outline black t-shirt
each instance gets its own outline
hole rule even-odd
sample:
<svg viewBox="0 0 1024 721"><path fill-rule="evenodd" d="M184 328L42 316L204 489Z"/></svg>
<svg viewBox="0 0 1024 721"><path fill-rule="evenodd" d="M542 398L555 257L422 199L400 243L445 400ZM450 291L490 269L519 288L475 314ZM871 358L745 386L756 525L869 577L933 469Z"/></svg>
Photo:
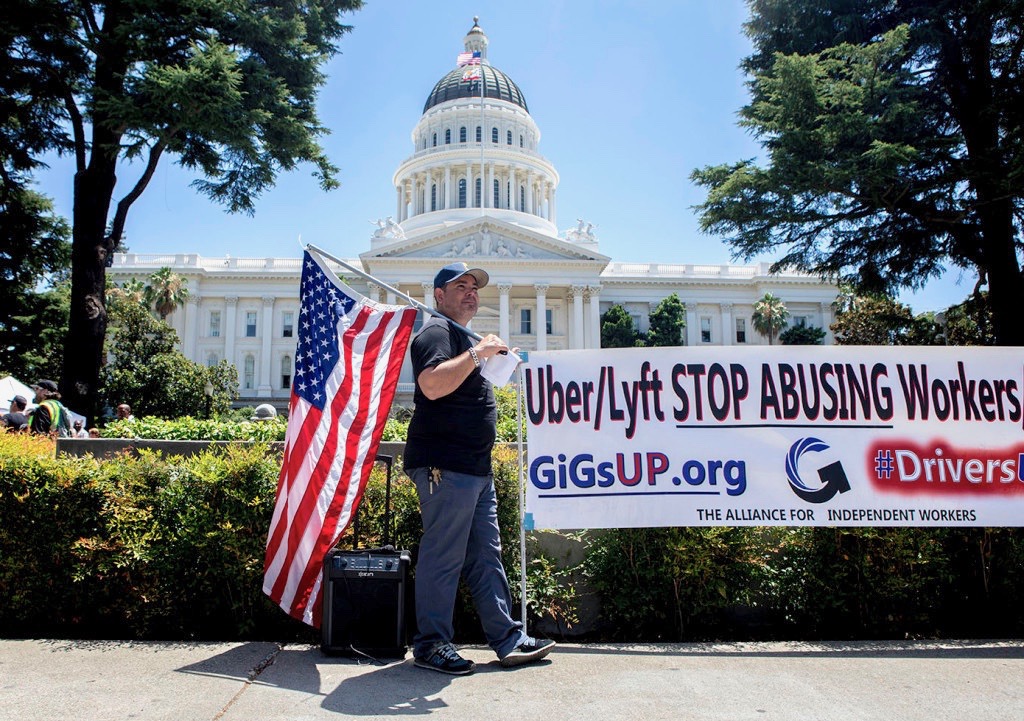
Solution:
<svg viewBox="0 0 1024 721"><path fill-rule="evenodd" d="M491 474L491 452L496 434L496 405L491 383L482 377L478 368L453 392L435 400L428 399L419 388L418 378L422 372L463 353L470 347L470 339L462 332L450 327L448 323L431 319L411 343L411 357L414 375L417 380L414 397L415 409L409 427L404 462L405 468L434 467L475 475Z"/></svg>
<svg viewBox="0 0 1024 721"><path fill-rule="evenodd" d="M22 412L13 411L4 415L0 420L0 424L14 430L19 430L28 425L28 419Z"/></svg>

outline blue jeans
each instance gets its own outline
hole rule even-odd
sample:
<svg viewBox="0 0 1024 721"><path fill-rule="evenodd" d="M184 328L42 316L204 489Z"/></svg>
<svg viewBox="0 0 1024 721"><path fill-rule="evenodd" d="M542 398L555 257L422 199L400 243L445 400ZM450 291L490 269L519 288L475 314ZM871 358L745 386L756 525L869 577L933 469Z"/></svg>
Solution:
<svg viewBox="0 0 1024 721"><path fill-rule="evenodd" d="M495 490L492 476L476 476L442 469L440 483L431 484L430 468L416 468L408 471L418 491L423 523L423 531L416 569L415 594L418 631L414 641L414 655L424 657L438 641L451 642L454 632L452 620L460 575L464 577L472 594L488 644L502 658L527 639L522 624L512 618L512 602L507 579L502 563Z"/></svg>

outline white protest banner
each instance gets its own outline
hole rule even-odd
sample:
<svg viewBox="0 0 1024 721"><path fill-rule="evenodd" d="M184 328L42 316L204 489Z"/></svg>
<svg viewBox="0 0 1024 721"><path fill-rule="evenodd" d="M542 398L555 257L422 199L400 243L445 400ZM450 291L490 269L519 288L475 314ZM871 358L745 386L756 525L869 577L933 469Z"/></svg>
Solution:
<svg viewBox="0 0 1024 721"><path fill-rule="evenodd" d="M526 524L528 528L592 528L727 525L825 526L1024 526L1024 352L1021 348L797 346L769 347L693 347L532 352L523 368L528 450L526 473Z"/></svg>

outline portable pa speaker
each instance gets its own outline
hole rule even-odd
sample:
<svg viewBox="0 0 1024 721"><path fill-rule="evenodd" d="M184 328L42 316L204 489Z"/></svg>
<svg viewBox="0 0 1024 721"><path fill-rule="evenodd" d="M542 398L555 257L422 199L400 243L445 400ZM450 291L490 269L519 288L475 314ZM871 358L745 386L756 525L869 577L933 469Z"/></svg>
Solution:
<svg viewBox="0 0 1024 721"><path fill-rule="evenodd" d="M390 548L358 550L333 550L325 557L323 573L322 651L327 654L380 656L400 658L406 655L408 635L406 612L411 596L409 576L412 558L407 550L396 551Z"/></svg>

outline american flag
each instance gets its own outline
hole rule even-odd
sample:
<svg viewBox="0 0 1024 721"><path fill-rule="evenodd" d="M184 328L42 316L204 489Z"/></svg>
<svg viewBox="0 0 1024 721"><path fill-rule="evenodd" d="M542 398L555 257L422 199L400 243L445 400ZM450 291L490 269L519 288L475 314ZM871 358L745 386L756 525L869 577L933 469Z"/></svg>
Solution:
<svg viewBox="0 0 1024 721"><path fill-rule="evenodd" d="M290 409L283 460L265 556L264 592L291 616L318 628L322 614L320 599L323 560L354 517L379 447L417 311L409 307L384 305L365 298L341 282L314 250L305 252L300 292L301 304Z"/></svg>
<svg viewBox="0 0 1024 721"><path fill-rule="evenodd" d="M481 62L481 53L477 51L475 52L465 52L457 54L457 66L462 67L468 65L479 65Z"/></svg>

